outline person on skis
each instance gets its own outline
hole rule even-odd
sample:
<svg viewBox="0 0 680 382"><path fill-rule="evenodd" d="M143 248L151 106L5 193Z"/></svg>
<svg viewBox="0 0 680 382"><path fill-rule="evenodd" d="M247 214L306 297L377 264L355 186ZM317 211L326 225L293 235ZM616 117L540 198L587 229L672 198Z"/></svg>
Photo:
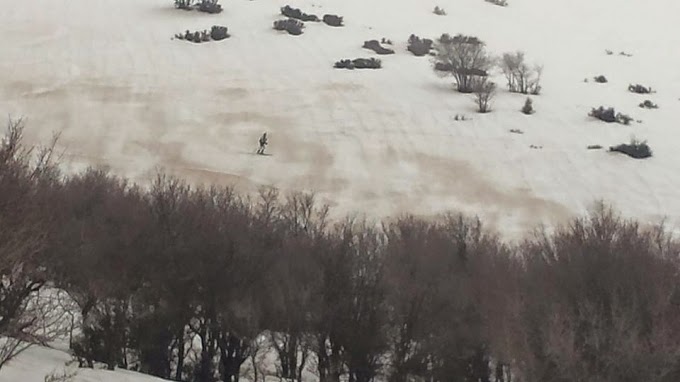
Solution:
<svg viewBox="0 0 680 382"><path fill-rule="evenodd" d="M268 144L267 134L265 131L261 137L260 136L259 143L259 149L257 150L257 154L263 155L267 144Z"/></svg>

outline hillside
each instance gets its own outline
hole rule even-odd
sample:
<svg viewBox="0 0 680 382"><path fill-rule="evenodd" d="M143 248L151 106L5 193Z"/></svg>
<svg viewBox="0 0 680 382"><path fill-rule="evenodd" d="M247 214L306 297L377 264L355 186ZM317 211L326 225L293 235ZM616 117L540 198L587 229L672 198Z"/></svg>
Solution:
<svg viewBox="0 0 680 382"><path fill-rule="evenodd" d="M57 350L39 347L32 347L0 370L0 381L5 382L33 381L38 382L44 381L46 376L60 376L69 375L73 378L56 382L161 382L161 379L124 370L109 371L105 370L79 369L74 365L67 366L71 358L67 353Z"/></svg>
<svg viewBox="0 0 680 382"><path fill-rule="evenodd" d="M321 23L308 23L302 36L290 36L271 29L285 0L224 1L225 12L215 15L175 10L171 0L58 0L43 2L0 0L3 11L0 71L0 112L28 118L27 137L31 143L46 143L54 132L60 132L66 167L76 170L90 165L103 166L144 183L160 168L196 183L232 184L249 192L261 185L274 185L285 190L312 189L333 206L334 215L360 211L379 218L406 212L429 215L453 209L477 214L506 234L515 235L541 222L554 223L584 211L598 197L611 202L626 215L655 220L667 215L674 224L680 222L680 163L676 112L680 106L680 32L677 20L680 4L669 0L650 2L510 0L509 7L498 7L482 0L399 0L295 1L292 5L310 13L344 15L345 27L333 28ZM453 92L452 79L436 76L429 57L415 57L405 49L409 34L435 38L445 32L477 35L494 54L523 49L529 61L544 65L543 93L533 99L537 112L529 117L519 112L525 97L500 89L491 114L478 115L470 96ZM374 53L361 48L363 41L385 37L394 41L395 55L383 57L383 70L333 70L333 63L342 58L372 57ZM633 136L648 141L655 155L644 161L585 147L597 144L607 147L628 141ZM196 45L171 38L177 32L208 29L215 24L228 26L231 39ZM642 122L627 126L606 124L586 116L592 107L612 106ZM257 137L269 131L271 156L255 156ZM630 82L652 86L658 93L645 97L627 92ZM648 97L661 107L646 111L636 106ZM607 85L583 80L601 74L608 76ZM447 10L446 17L432 14L435 4ZM455 122L455 113L473 117L471 121ZM503 86L504 78L498 70L493 79ZM511 129L523 130L524 134L510 134Z"/></svg>

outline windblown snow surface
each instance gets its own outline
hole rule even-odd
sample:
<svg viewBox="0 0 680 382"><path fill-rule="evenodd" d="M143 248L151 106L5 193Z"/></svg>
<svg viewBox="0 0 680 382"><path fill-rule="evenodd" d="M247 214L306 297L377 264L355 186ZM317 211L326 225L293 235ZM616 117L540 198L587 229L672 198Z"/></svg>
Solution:
<svg viewBox="0 0 680 382"><path fill-rule="evenodd" d="M507 8L479 0L236 0L222 1L225 11L217 15L176 10L171 0L54 0L32 1L0 0L0 112L27 119L26 137L30 144L47 143L54 132L60 132L64 166L71 171L99 165L144 184L161 168L195 183L232 185L249 193L261 185L274 185L285 191L312 190L333 207L335 216L361 212L377 219L404 213L431 215L453 210L476 214L504 234L516 237L540 223L555 224L587 210L599 198L611 203L625 215L655 222L666 216L675 225L680 222L680 129L678 114L680 107L680 3L672 0L634 1L606 0L511 0ZM519 112L526 96L506 92L501 72L493 74L501 89L489 114L477 114L471 96L453 92L452 79L435 75L430 57L414 57L405 47L410 33L433 39L444 33L478 35L493 54L524 50L529 62L544 65L543 93L534 99L536 114L529 117ZM345 27L334 28L321 23L306 23L305 34L295 37L271 29L281 6L290 3L308 13L344 15ZM364 40L384 38L392 39L397 54L383 57L383 70L338 70L331 67L339 59L375 56L361 47ZM178 32L209 29L212 25L228 25L231 39L199 45L171 38ZM632 136L648 141L655 155L644 161L606 152L608 146L628 142ZM643 122L627 126L603 123L586 116L592 107L611 106ZM270 137L269 156L255 156L257 138L266 130ZM658 93L643 97L626 91L631 82L653 87ZM661 106L656 110L639 109L638 104L648 98ZM603 73L610 81L597 85L591 77ZM440 17L431 12L436 4L449 13ZM472 117L472 121L454 122L456 113ZM586 146L600 144L605 150L587 150Z"/></svg>

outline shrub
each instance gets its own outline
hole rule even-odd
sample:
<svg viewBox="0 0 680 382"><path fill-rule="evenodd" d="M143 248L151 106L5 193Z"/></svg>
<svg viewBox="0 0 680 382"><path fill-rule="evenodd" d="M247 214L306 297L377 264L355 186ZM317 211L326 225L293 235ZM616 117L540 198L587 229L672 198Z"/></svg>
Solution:
<svg viewBox="0 0 680 382"><path fill-rule="evenodd" d="M648 145L646 141L640 141L634 138L632 138L629 144L622 144L615 146L610 147L609 150L611 152L617 152L625 154L633 158L638 159L642 159L647 158L652 156L652 151Z"/></svg>
<svg viewBox="0 0 680 382"><path fill-rule="evenodd" d="M617 121L618 122L625 125L629 125L632 120L633 122L633 118L628 115L621 113L617 113L616 117Z"/></svg>
<svg viewBox="0 0 680 382"><path fill-rule="evenodd" d="M509 132L516 134L524 134L524 132L522 130L518 129L510 129Z"/></svg>
<svg viewBox="0 0 680 382"><path fill-rule="evenodd" d="M599 119L605 122L612 123L617 121L616 117L616 113L614 108L605 108L602 106L596 109L594 107L589 114L589 116Z"/></svg>
<svg viewBox="0 0 680 382"><path fill-rule="evenodd" d="M345 69L381 69L381 60L373 58L367 58L369 59L362 58L358 58L353 60L348 59L344 59L339 61L334 64L334 68Z"/></svg>
<svg viewBox="0 0 680 382"><path fill-rule="evenodd" d="M290 18L288 19L278 20L274 22L274 30L286 31L290 34L295 36L303 34L304 23L294 19Z"/></svg>
<svg viewBox="0 0 680 382"><path fill-rule="evenodd" d="M328 25L330 26L339 27L343 26L343 17L341 16L327 14L323 16L323 22Z"/></svg>
<svg viewBox="0 0 680 382"><path fill-rule="evenodd" d="M412 52L416 56L424 56L428 54L432 48L433 44L433 41L429 39L422 39L412 33L408 40L408 51Z"/></svg>
<svg viewBox="0 0 680 382"><path fill-rule="evenodd" d="M603 75L599 75L599 76L594 77L595 82L600 83L606 83L608 82L607 78Z"/></svg>
<svg viewBox="0 0 680 382"><path fill-rule="evenodd" d="M608 49L604 51L607 53L605 54L609 55L613 55L613 51L612 51Z"/></svg>
<svg viewBox="0 0 680 382"><path fill-rule="evenodd" d="M303 12L299 9L293 8L288 5L281 8L281 14L290 18L300 20L304 22L318 22L319 20L318 16L311 14L307 14Z"/></svg>
<svg viewBox="0 0 680 382"><path fill-rule="evenodd" d="M229 37L226 27L218 26L213 26L210 32L206 30L202 31L198 31L192 32L188 30L183 34L176 34L175 38L196 43L207 42L213 40L218 41Z"/></svg>
<svg viewBox="0 0 680 382"><path fill-rule="evenodd" d="M493 82L487 80L487 77L477 77L473 82L473 86L475 98L475 104L477 105L479 113L487 113L491 111L490 104L491 99L495 96L496 90L496 84Z"/></svg>
<svg viewBox="0 0 680 382"><path fill-rule="evenodd" d="M434 9L433 13L440 16L446 15L446 11L438 6L437 5Z"/></svg>
<svg viewBox="0 0 680 382"><path fill-rule="evenodd" d="M542 71L542 67L538 65L531 67L525 63L525 57L523 52L520 51L512 53L507 53L503 54L500 65L503 72L506 78L509 91L518 93L539 95L541 89L540 82Z"/></svg>
<svg viewBox="0 0 680 382"><path fill-rule="evenodd" d="M646 87L642 85L638 84L634 85L630 84L628 88L629 91L638 94L648 94L652 93L652 88L650 87Z"/></svg>
<svg viewBox="0 0 680 382"><path fill-rule="evenodd" d="M199 11L208 13L212 14L216 14L222 12L222 6L217 2L220 0L202 0L198 8Z"/></svg>
<svg viewBox="0 0 680 382"><path fill-rule="evenodd" d="M641 108L653 109L657 109L658 107L658 105L654 103L650 100L646 100L638 105Z"/></svg>
<svg viewBox="0 0 680 382"><path fill-rule="evenodd" d="M525 103L521 110L523 114L529 115L533 114L535 112L533 108L533 102L531 98L527 97L525 101Z"/></svg>
<svg viewBox="0 0 680 382"><path fill-rule="evenodd" d="M508 5L508 4L507 0L484 0L487 2L491 3L495 5L502 6L504 7Z"/></svg>
<svg viewBox="0 0 680 382"><path fill-rule="evenodd" d="M392 45L393 45L392 41L383 37L381 40L381 44Z"/></svg>
<svg viewBox="0 0 680 382"><path fill-rule="evenodd" d="M364 42L363 48L369 49L380 55L384 55L393 54L395 53L394 50L382 47L378 41L376 40L370 40Z"/></svg>
<svg viewBox="0 0 680 382"><path fill-rule="evenodd" d="M612 123L617 122L625 125L629 125L633 118L625 114L621 113L616 113L615 109L611 107L607 108L601 106L598 108L593 108L589 114L589 116L596 118L600 120L608 123Z"/></svg>
<svg viewBox="0 0 680 382"><path fill-rule="evenodd" d="M435 46L436 52L436 56L435 69L441 69L450 68L450 74L454 76L458 91L464 93L471 93L475 91L475 82L480 78L487 77L487 71L492 64L492 60L486 51L484 43L476 37L470 36L458 35L454 37L445 34L438 40L438 44Z"/></svg>
<svg viewBox="0 0 680 382"><path fill-rule="evenodd" d="M193 0L175 0L175 7L178 9L191 10L193 6Z"/></svg>
<svg viewBox="0 0 680 382"><path fill-rule="evenodd" d="M590 150L595 150L602 149L602 146L600 145L591 145L587 146L587 149Z"/></svg>
<svg viewBox="0 0 680 382"><path fill-rule="evenodd" d="M210 37L214 40L219 41L227 38L230 37L227 27L223 26L218 26L216 25L211 27Z"/></svg>

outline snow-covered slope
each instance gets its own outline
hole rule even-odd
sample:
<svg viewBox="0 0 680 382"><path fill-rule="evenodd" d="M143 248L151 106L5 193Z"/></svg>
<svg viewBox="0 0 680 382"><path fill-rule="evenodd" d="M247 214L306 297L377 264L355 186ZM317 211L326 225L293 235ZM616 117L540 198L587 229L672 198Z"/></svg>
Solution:
<svg viewBox="0 0 680 382"><path fill-rule="evenodd" d="M147 180L160 166L193 182L234 184L247 191L267 183L286 189L314 189L337 213L362 212L378 217L407 212L430 214L455 209L479 214L507 234L516 234L540 222L554 223L585 209L597 198L607 199L628 215L652 220L668 215L674 223L680 222L680 168L678 110L680 106L680 3L671 0L639 1L597 0L510 0L510 7L498 7L481 0L253 0L223 0L225 11L219 16L175 10L171 0L73 0L23 1L1 0L0 112L29 118L27 136L32 143L45 142L57 131L66 150L65 162L73 169L100 164L140 181ZM530 60L544 65L543 94L535 99L536 114L528 117L519 112L525 97L502 91L496 99L493 114L477 115L470 97L452 92L451 80L435 76L428 58L417 58L405 50L409 34L434 38L445 32L478 35L495 54L523 49ZM271 30L280 6L288 3L314 14L335 13L346 17L344 29L309 22L303 36L294 37ZM395 42L397 54L383 58L382 71L335 71L331 65L341 58L371 57L374 53L360 48L364 40L386 37ZM626 142L633 136L648 140L655 157L642 161L585 148L590 144L611 145ZM214 24L228 25L232 39L198 45L171 39L176 32L209 28ZM644 122L630 126L608 125L586 117L591 107L612 106ZM651 97L661 108L645 111L636 106L645 98L626 91L629 82L650 85L659 92ZM264 131L269 131L271 157L254 156L257 138ZM606 74L609 84L584 83L583 79ZM454 122L454 114L473 116L472 122ZM447 17L432 14L435 4L447 9ZM633 57L618 56L619 51L631 52ZM521 129L525 134L511 134L509 129Z"/></svg>
<svg viewBox="0 0 680 382"><path fill-rule="evenodd" d="M0 370L0 382L44 382L46 376L70 376L71 378L61 379L54 382L160 382L164 380L125 370L108 371L104 370L79 369L76 364L71 364L71 357L65 352L58 350L41 347L32 347L10 362Z"/></svg>

